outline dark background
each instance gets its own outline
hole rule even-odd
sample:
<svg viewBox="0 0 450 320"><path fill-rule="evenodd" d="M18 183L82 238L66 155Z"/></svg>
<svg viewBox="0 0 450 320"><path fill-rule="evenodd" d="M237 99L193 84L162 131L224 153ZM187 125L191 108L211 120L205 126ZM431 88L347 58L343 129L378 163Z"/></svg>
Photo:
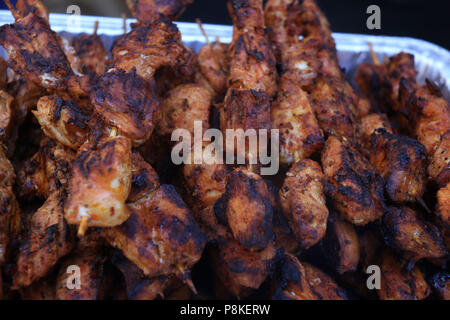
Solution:
<svg viewBox="0 0 450 320"><path fill-rule="evenodd" d="M333 31L338 32L378 34L414 37L430 41L450 49L450 0L326 0L317 0L320 6L325 12L330 20ZM69 5L74 4L81 6L82 14L112 16L119 16L124 12L130 15L125 5L125 0L43 0L51 12L58 12L63 13ZM226 7L226 0L195 0L182 16L180 21L195 21L195 18L200 18L204 23L227 24L231 23ZM366 10L368 6L374 4L379 5L381 9L381 30L368 30L366 26L367 15ZM0 6L4 6L2 0L0 0Z"/></svg>

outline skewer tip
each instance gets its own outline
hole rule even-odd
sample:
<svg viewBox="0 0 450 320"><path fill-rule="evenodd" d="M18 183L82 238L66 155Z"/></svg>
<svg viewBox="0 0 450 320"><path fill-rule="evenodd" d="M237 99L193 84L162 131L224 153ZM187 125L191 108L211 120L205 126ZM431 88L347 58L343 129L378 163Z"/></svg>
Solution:
<svg viewBox="0 0 450 320"><path fill-rule="evenodd" d="M372 61L375 65L380 65L380 62L373 48L373 44L370 42L368 42L369 49Z"/></svg>
<svg viewBox="0 0 450 320"><path fill-rule="evenodd" d="M428 214L429 214L433 213L431 211L426 204L423 199L424 198L417 196L419 197L416 197L417 202L423 207Z"/></svg>
<svg viewBox="0 0 450 320"><path fill-rule="evenodd" d="M87 216L83 216L81 219L77 234L78 237L81 238L85 235L88 228L89 217Z"/></svg>
<svg viewBox="0 0 450 320"><path fill-rule="evenodd" d="M97 35L98 28L99 24L99 21L95 21L93 35Z"/></svg>
<svg viewBox="0 0 450 320"><path fill-rule="evenodd" d="M196 20L196 22L198 25L202 33L205 38L206 42L209 45L210 44L208 35L207 34L203 27L202 22L198 17Z"/></svg>

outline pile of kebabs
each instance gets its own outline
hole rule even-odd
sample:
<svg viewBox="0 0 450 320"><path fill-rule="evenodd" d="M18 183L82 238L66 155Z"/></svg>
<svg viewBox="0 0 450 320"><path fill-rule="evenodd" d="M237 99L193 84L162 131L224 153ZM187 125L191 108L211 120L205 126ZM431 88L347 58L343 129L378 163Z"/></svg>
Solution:
<svg viewBox="0 0 450 320"><path fill-rule="evenodd" d="M18 0L16 6L5 0L17 22L0 27L0 44L8 53L8 61L0 60L0 260L0 297L7 299L205 299L245 298L310 300L373 299L450 299L450 275L446 265L450 248L450 105L433 82L417 83L413 56L402 52L380 63L376 55L359 67L353 88L338 64L336 48L327 19L313 0L258 0L230 0L228 6L234 26L232 43L208 42L197 54L185 46L174 21L193 0L148 0L126 1L138 23L116 40L109 54L97 33L76 35L70 42L50 29L47 10L39 0ZM203 129L280 129L280 172L275 176L259 176L259 165L250 165L249 153L244 155L249 165L234 166L209 162L176 166L170 160L172 132L179 127L194 132L194 121L202 121ZM380 267L380 289L370 290L367 285L368 266ZM81 287L75 289L68 284L73 265L79 268Z"/></svg>

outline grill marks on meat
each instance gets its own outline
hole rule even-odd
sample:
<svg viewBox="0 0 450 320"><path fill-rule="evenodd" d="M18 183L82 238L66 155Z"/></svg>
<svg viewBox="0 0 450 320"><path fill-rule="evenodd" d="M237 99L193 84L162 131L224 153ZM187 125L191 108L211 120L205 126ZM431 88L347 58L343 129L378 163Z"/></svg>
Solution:
<svg viewBox="0 0 450 320"><path fill-rule="evenodd" d="M295 163L287 173L284 183L279 193L280 202L284 216L285 216L293 233L303 248L307 249L315 244L325 236L327 226L328 210L326 206L322 183L323 181L323 174L319 164L311 160L305 160L300 162Z"/></svg>
<svg viewBox="0 0 450 320"><path fill-rule="evenodd" d="M132 179L131 164L131 141L124 137L117 136L103 138L98 141L89 141L81 146L73 163L71 177L68 190L69 195L65 205L65 217L69 224L79 224L84 217L88 217L88 226L110 227L122 224L129 216L129 211L125 204L130 192Z"/></svg>
<svg viewBox="0 0 450 320"><path fill-rule="evenodd" d="M43 277L53 268L60 258L66 255L72 250L74 243L74 238L68 226L64 220L63 213L63 200L58 192L56 192L49 196L49 197L41 208L36 211L31 219L29 232L24 242L21 247L17 260L17 269L14 274L13 283L14 288L24 287Z"/></svg>
<svg viewBox="0 0 450 320"><path fill-rule="evenodd" d="M385 207L383 195L383 180L376 170L355 147L351 142L331 135L326 142L325 148L322 154L322 164L326 180L325 189L335 208L349 221L357 225L365 225L370 222L375 221L383 215Z"/></svg>
<svg viewBox="0 0 450 320"><path fill-rule="evenodd" d="M72 41L72 45L75 51L77 57L79 58L81 67L81 71L86 74L100 75L105 72L108 59L108 53L104 46L102 41L100 37L96 34L88 35L90 34L82 34L75 37Z"/></svg>

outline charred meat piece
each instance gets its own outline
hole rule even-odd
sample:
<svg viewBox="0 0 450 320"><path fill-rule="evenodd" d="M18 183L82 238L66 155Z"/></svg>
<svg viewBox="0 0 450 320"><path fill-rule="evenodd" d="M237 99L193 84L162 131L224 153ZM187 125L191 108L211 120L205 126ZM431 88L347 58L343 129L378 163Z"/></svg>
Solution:
<svg viewBox="0 0 450 320"><path fill-rule="evenodd" d="M79 224L84 220L88 219L88 226L111 227L122 224L129 217L129 211L125 204L131 189L132 174L131 169L131 145L128 139L120 136L103 138L98 141L89 141L81 146L73 163L71 176L68 189L69 195L65 205L65 218L69 224Z"/></svg>
<svg viewBox="0 0 450 320"><path fill-rule="evenodd" d="M8 61L9 65L15 72L40 86L49 90L65 89L65 81L67 77L73 75L72 70L63 50L61 49L59 37L55 32L51 31L47 22L40 17L34 14L30 14L11 25L5 25L0 28L0 43L6 50L10 57Z"/></svg>
<svg viewBox="0 0 450 320"><path fill-rule="evenodd" d="M195 84L185 84L177 87L167 93L167 98L163 100L160 112L161 116L158 122L157 131L159 135L166 137L170 137L175 130L179 128L187 130L194 136L194 122L197 121L201 122L203 130L207 130L209 127L209 123L210 109L212 101L212 95L207 89L202 86Z"/></svg>
<svg viewBox="0 0 450 320"><path fill-rule="evenodd" d="M330 216L326 235L321 243L322 251L327 262L333 269L340 274L351 271L355 271L358 266L360 255L359 239L354 226L350 223L341 219L335 214Z"/></svg>
<svg viewBox="0 0 450 320"><path fill-rule="evenodd" d="M7 93L6 91L0 90L0 142L7 143L11 135L13 126L15 125L15 121L14 112L13 106L14 98Z"/></svg>
<svg viewBox="0 0 450 320"><path fill-rule="evenodd" d="M358 123L357 128L357 136L359 143L361 147L361 151L368 156L372 153L371 146L371 139L373 133L378 129L384 129L387 133L394 134L393 129L391 124L389 120L385 114L373 113L361 118Z"/></svg>
<svg viewBox="0 0 450 320"><path fill-rule="evenodd" d="M431 290L424 278L424 275L420 269L416 266L410 271L407 270L405 261L400 257L396 256L391 250L385 249L382 253L380 258L381 280L381 289L377 291L378 295L381 300L422 300L426 298L431 294Z"/></svg>
<svg viewBox="0 0 450 320"><path fill-rule="evenodd" d="M267 247L260 251L250 251L241 246L236 240L228 240L221 244L218 249L212 249L213 266L215 274L219 278L221 283L226 287L228 291L238 298L243 298L249 294L254 290L258 289L271 273L276 254L276 250L273 242L268 243Z"/></svg>
<svg viewBox="0 0 450 320"><path fill-rule="evenodd" d="M119 227L103 229L102 234L111 245L121 250L126 257L143 271L145 275L152 278L157 276L175 274L183 280L188 280L190 268L200 259L206 241L198 226L194 220L190 211L172 186L163 184L158 190L128 205L131 214L128 220Z"/></svg>
<svg viewBox="0 0 450 320"><path fill-rule="evenodd" d="M296 257L290 254L284 254L278 261L275 274L274 285L274 293L271 299L278 300L317 300L319 299L311 287L309 281L305 268Z"/></svg>
<svg viewBox="0 0 450 320"><path fill-rule="evenodd" d="M410 201L411 202L421 198L426 188L426 155L424 146L414 139L404 136L399 136L389 133L384 129L378 129L371 135L370 161L377 169L380 174L383 178L385 183L385 189L392 201L399 203Z"/></svg>
<svg viewBox="0 0 450 320"><path fill-rule="evenodd" d="M428 167L428 174L430 179L436 182L438 186L443 187L450 183L450 131L447 131L442 137L440 143L431 158L431 161Z"/></svg>
<svg viewBox="0 0 450 320"><path fill-rule="evenodd" d="M293 233L303 248L307 249L315 244L325 236L327 224L328 212L325 202L325 197L322 184L323 174L319 164L311 160L305 160L300 162L295 163L287 173L283 186L280 190L279 196L283 214L286 218Z"/></svg>
<svg viewBox="0 0 450 320"><path fill-rule="evenodd" d="M133 151L132 156L131 170L132 174L131 186L131 190L127 199L127 202L134 202L157 190L160 186L158 174L156 172L149 163L146 162L143 158L137 151Z"/></svg>
<svg viewBox="0 0 450 320"><path fill-rule="evenodd" d="M410 254L412 259L415 261L425 258L437 258L445 256L447 253L440 233L437 227L430 223L422 220L419 216L417 212L407 207L396 208L391 206L388 211L384 216L382 220L385 237L385 241L391 246L405 251Z"/></svg>
<svg viewBox="0 0 450 320"><path fill-rule="evenodd" d="M321 128L327 136L334 134L340 137L344 137L350 140L354 141L355 129L354 116L348 104L347 97L344 92L345 89L341 79L335 78L327 78L321 77L316 82L311 93L311 105Z"/></svg>
<svg viewBox="0 0 450 320"><path fill-rule="evenodd" d="M2 147L0 147L0 186L7 187L11 187L14 185L16 177L13 166L5 154Z"/></svg>
<svg viewBox="0 0 450 320"><path fill-rule="evenodd" d="M230 65L229 57L228 55L229 45L218 42L204 45L200 50L198 54L197 61L200 71L214 90L218 97L224 97L227 87L227 78L229 73Z"/></svg>
<svg viewBox="0 0 450 320"><path fill-rule="evenodd" d="M433 276L431 280L431 284L434 289L442 300L450 300L450 274L447 272L439 272Z"/></svg>
<svg viewBox="0 0 450 320"><path fill-rule="evenodd" d="M93 230L80 240L72 253L64 259L60 267L57 278L56 295L57 300L101 300L103 297L102 286L103 276L103 265L106 259L103 249L103 240L99 236L99 231ZM76 288L72 289L68 288L68 283L70 275L70 266L75 266L79 267L80 275L80 288Z"/></svg>
<svg viewBox="0 0 450 320"><path fill-rule="evenodd" d="M39 0L20 0L16 1L16 8L18 12L18 13L21 17L25 17L30 14L34 14L40 17L48 23L49 19L49 14L48 10L44 4Z"/></svg>
<svg viewBox="0 0 450 320"><path fill-rule="evenodd" d="M281 78L279 86L278 96L271 108L272 128L280 130L280 160L282 164L288 165L294 162L308 157L318 151L323 147L324 141L323 135L313 111L309 102L307 94L297 85L292 81Z"/></svg>
<svg viewBox="0 0 450 320"><path fill-rule="evenodd" d="M0 90L4 90L5 89L8 82L7 65L4 59L2 58L0 58Z"/></svg>
<svg viewBox="0 0 450 320"><path fill-rule="evenodd" d="M150 22L157 18L159 15L163 15L167 17L172 20L175 20L183 13L187 6L193 2L193 0L127 0L127 4L134 17L140 22Z"/></svg>
<svg viewBox="0 0 450 320"><path fill-rule="evenodd" d="M181 35L175 24L163 16L159 16L154 22L149 23L133 24L131 31L117 40L112 48L113 62L112 67L116 69L121 69L128 73L133 72L144 79L148 80L152 79L157 69L163 66L178 66L186 62L187 50L181 40Z"/></svg>
<svg viewBox="0 0 450 320"><path fill-rule="evenodd" d="M50 138L57 141L67 147L77 150L87 139L88 132L89 130L88 123L91 119L90 115L83 110L74 100L65 100L62 98L55 95L42 97L37 104L37 110L32 112L38 120L45 134Z"/></svg>
<svg viewBox="0 0 450 320"><path fill-rule="evenodd" d="M20 168L17 175L17 181L18 197L30 200L38 198L45 199L55 192L67 186L70 175L72 164L75 158L75 153L71 150L45 137L41 142L39 151L32 156L29 160L26 160Z"/></svg>
<svg viewBox="0 0 450 320"><path fill-rule="evenodd" d="M227 175L227 180L226 191L216 205L217 212L219 219L225 221L231 231L234 238L243 247L250 250L263 250L273 238L272 228L273 208L270 198L270 193L266 183L259 175L251 172L244 168L238 168Z"/></svg>
<svg viewBox="0 0 450 320"><path fill-rule="evenodd" d="M439 218L446 228L450 229L450 183L444 187L440 189L437 193L437 214Z"/></svg>
<svg viewBox="0 0 450 320"><path fill-rule="evenodd" d="M0 268L5 264L9 254L9 245L10 241L17 237L19 233L21 225L21 221L19 204L16 199L11 187L4 186L0 186L0 255Z"/></svg>
<svg viewBox="0 0 450 320"><path fill-rule="evenodd" d="M325 148L322 154L322 165L324 172L326 181L325 188L326 192L330 197L335 208L349 221L357 225L363 225L376 220L384 214L383 181L382 177L377 173L375 168L359 152L354 145L345 139L340 139L334 136L330 136L326 142Z"/></svg>
<svg viewBox="0 0 450 320"><path fill-rule="evenodd" d="M303 264L310 287L312 291L317 297L318 300L348 300L347 295L344 289L339 286L331 277L318 268L308 263L303 262Z"/></svg>
<svg viewBox="0 0 450 320"><path fill-rule="evenodd" d="M159 107L159 103L152 86L150 82L144 80L135 73L129 73L119 70L110 70L99 78L91 92L91 99L95 113L99 114L104 123L109 126L116 127L119 132L131 139L134 145L139 145L146 141L150 136L154 127L154 114Z"/></svg>
<svg viewBox="0 0 450 320"><path fill-rule="evenodd" d="M81 71L86 74L102 75L105 71L108 60L108 53L105 48L101 39L96 33L91 35L87 34L82 34L75 37L72 41L72 45L76 53L80 60Z"/></svg>
<svg viewBox="0 0 450 320"><path fill-rule="evenodd" d="M28 286L33 282L43 277L53 268L60 258L66 255L72 250L74 243L74 238L68 226L64 220L63 211L63 200L60 193L54 192L46 201L42 207L35 212L32 218L28 234L20 249L20 252L17 259L17 268L14 274L13 287L18 288Z"/></svg>

